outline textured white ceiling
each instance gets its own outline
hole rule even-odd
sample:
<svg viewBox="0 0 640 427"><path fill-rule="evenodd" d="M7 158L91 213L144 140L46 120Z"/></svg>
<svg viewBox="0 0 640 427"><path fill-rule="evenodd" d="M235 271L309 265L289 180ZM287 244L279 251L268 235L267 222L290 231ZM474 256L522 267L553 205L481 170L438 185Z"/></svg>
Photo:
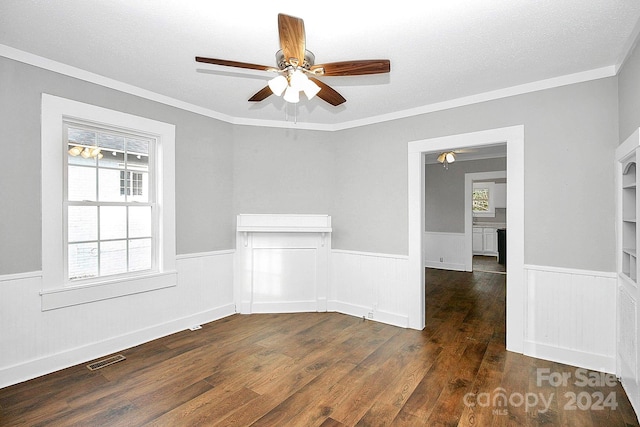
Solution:
<svg viewBox="0 0 640 427"><path fill-rule="evenodd" d="M307 48L315 54L317 63L359 59L391 59L391 73L387 75L322 78L348 100L343 106L333 107L319 99L301 101L297 108L297 121L306 123L333 124L369 119L495 90L576 73L619 65L637 28L640 12L640 1L633 0L443 0L376 2L335 1L309 2L240 1L220 3L207 0L1 0L0 5L0 44L66 64L243 120L284 120L288 112L290 121L295 110L274 95L259 104L246 102L248 98L264 86L273 74L197 63L194 56L205 56L275 66L275 53L278 49L277 13L285 13L303 18L305 23Z"/></svg>

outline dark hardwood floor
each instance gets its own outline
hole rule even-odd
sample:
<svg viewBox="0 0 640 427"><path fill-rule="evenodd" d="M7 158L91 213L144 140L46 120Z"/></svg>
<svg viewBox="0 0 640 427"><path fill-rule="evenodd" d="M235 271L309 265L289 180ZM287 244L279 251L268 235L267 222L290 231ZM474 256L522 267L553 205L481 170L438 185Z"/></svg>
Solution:
<svg viewBox="0 0 640 427"><path fill-rule="evenodd" d="M502 273L506 274L506 266L498 263L497 257L493 256L473 255L473 259L472 266L473 271L490 272L495 272Z"/></svg>
<svg viewBox="0 0 640 427"><path fill-rule="evenodd" d="M203 326L202 330L182 332L120 352L127 360L92 372L83 364L0 390L0 426L84 426L185 426L206 425L317 426L390 425L407 426L504 425L620 426L639 425L625 393L614 378L505 351L505 275L479 272L467 273L438 270L427 270L427 328L423 331L407 330L336 313L235 315ZM572 375L565 384L553 382L563 375ZM583 376L592 379L591 384L581 384Z"/></svg>

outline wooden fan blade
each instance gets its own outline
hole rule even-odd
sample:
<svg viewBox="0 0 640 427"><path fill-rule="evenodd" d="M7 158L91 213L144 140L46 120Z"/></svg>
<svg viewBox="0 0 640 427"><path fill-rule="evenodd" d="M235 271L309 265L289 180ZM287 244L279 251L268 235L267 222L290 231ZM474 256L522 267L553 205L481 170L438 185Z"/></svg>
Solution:
<svg viewBox="0 0 640 427"><path fill-rule="evenodd" d="M273 93L269 87L270 86L266 86L263 88L255 94L249 99L249 101L254 102L258 102L263 100L273 94Z"/></svg>
<svg viewBox="0 0 640 427"><path fill-rule="evenodd" d="M304 61L305 49L305 36L304 23L302 19L283 14L278 14L278 25L280 44L286 62L291 63L292 57L301 67Z"/></svg>
<svg viewBox="0 0 640 427"><path fill-rule="evenodd" d="M313 77L309 77L310 81L311 80L321 88L317 95L320 98L334 106L337 106L347 101L345 98L332 88L323 82Z"/></svg>
<svg viewBox="0 0 640 427"><path fill-rule="evenodd" d="M257 64L248 63L226 60L212 58L200 57L195 57L196 62L208 63L217 65L235 67L239 68L259 70L268 71L279 71L273 67L266 66Z"/></svg>
<svg viewBox="0 0 640 427"><path fill-rule="evenodd" d="M390 72L390 61L385 59L381 59L377 60L359 60L338 62L314 65L310 69L310 71L318 75L331 76L344 76L361 75L386 73Z"/></svg>

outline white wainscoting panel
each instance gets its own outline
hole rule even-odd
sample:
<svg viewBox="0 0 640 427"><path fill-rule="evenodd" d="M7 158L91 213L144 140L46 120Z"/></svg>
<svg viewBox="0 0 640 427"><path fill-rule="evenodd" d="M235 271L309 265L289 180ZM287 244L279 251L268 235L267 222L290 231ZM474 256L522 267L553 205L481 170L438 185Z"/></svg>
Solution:
<svg viewBox="0 0 640 427"><path fill-rule="evenodd" d="M609 373L616 373L616 305L617 283L615 273L567 269L562 268L526 265L526 291L527 299L525 319L526 323L524 351L526 355Z"/></svg>
<svg viewBox="0 0 640 427"><path fill-rule="evenodd" d="M404 256L340 250L333 250L331 257L331 277L329 295L328 310L370 319L405 328L409 326L408 317L409 300L408 277L408 257Z"/></svg>
<svg viewBox="0 0 640 427"><path fill-rule="evenodd" d="M431 232L426 231L423 239L425 247L424 253L425 259L425 266L431 268L465 271L465 233L459 233Z"/></svg>
<svg viewBox="0 0 640 427"><path fill-rule="evenodd" d="M233 250L176 256L177 286L46 311L42 311L40 292L43 286L41 273L0 276L0 388L94 359L198 325L206 323L236 313L233 301Z"/></svg>

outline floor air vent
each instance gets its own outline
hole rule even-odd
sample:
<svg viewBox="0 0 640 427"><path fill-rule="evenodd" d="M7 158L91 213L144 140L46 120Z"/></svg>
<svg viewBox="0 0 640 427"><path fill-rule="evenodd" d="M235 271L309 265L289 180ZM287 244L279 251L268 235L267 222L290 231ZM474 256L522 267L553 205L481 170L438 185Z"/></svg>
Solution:
<svg viewBox="0 0 640 427"><path fill-rule="evenodd" d="M122 361L126 359L123 355L119 354L119 355L112 356L102 360L87 365L88 369L93 370L91 371L96 370L115 363Z"/></svg>

